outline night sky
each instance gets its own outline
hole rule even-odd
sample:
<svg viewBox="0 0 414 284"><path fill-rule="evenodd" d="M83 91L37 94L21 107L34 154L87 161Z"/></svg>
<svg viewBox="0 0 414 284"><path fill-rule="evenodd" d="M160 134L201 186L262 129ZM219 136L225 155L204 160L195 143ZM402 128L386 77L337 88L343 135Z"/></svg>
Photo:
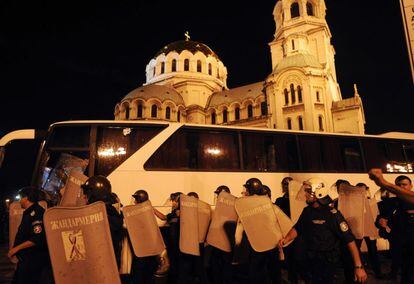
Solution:
<svg viewBox="0 0 414 284"><path fill-rule="evenodd" d="M0 4L0 137L12 130L24 128L46 128L55 121L86 119L113 119L114 106L130 91L145 82L145 66L159 49L171 42L184 39L184 34L188 29L192 40L203 42L215 51L228 69L228 86L232 88L263 80L271 71L270 51L268 43L272 41L275 27L272 13L276 0L245 1L221 0L189 2L185 1L64 1L2 0ZM364 105L366 117L366 133L373 134L392 131L414 132L412 122L414 99L413 86L400 9L399 1L372 1L350 0L345 1L327 0L327 20L332 33L332 42L336 51L336 67L343 98L353 96L353 84L357 83ZM6 159L4 168L0 170L0 187L5 190L17 185L4 176L17 169L18 160L24 160L25 152L17 149L25 148L26 152L35 152L35 146L25 143L18 143L8 153L18 155ZM21 172L30 172L31 162L18 167ZM19 186L29 181L30 173L27 177L19 179Z"/></svg>

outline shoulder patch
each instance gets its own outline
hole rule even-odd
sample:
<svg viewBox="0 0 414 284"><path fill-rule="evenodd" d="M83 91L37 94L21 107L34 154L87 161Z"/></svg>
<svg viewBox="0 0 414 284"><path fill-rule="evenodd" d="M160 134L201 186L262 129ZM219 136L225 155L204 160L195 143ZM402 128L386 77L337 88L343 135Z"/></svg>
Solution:
<svg viewBox="0 0 414 284"><path fill-rule="evenodd" d="M37 225L33 227L33 231L35 234L39 234L42 232L42 228L41 225Z"/></svg>
<svg viewBox="0 0 414 284"><path fill-rule="evenodd" d="M36 214L34 210L30 213L30 217L31 215L32 217L36 215L34 214Z"/></svg>
<svg viewBox="0 0 414 284"><path fill-rule="evenodd" d="M349 227L346 221L344 221L340 223L340 228L342 232L347 232L349 229Z"/></svg>
<svg viewBox="0 0 414 284"><path fill-rule="evenodd" d="M330 210L331 213L336 214L338 212L337 209L334 208Z"/></svg>

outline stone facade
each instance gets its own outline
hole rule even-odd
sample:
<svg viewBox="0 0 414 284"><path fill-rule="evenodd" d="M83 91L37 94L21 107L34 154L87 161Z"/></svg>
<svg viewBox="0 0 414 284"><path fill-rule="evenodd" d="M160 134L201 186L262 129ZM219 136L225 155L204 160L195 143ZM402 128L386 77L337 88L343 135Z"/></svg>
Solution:
<svg viewBox="0 0 414 284"><path fill-rule="evenodd" d="M276 3L273 13L276 25L274 40L269 43L272 61L272 72L264 81L231 89L227 87L227 69L217 55L205 44L189 40L174 42L162 48L148 64L146 68L146 83L128 94L115 106L115 119L159 119L201 124L238 125L248 126L326 132L338 132L363 134L365 122L361 98L355 88L354 97L343 100L337 80L334 56L335 52L331 42L331 34L325 18L326 10L324 0L281 0Z"/></svg>

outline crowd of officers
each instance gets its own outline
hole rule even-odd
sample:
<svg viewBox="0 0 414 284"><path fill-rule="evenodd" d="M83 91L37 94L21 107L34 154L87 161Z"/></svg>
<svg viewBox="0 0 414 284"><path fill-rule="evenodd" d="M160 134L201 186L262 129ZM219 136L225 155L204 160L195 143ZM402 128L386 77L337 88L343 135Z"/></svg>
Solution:
<svg viewBox="0 0 414 284"><path fill-rule="evenodd" d="M366 282L365 262L360 258L360 248L362 240L356 240L346 220L336 207L336 203L327 192L327 185L321 179L311 179L303 182L307 204L296 223L273 250L257 253L251 246L245 232L240 243L235 245L234 233L236 225L229 229L228 239L233 246L232 252L226 252L206 244L200 244L200 257L182 253L179 248L180 228L180 197L184 193L178 192L170 194L171 212L165 215L154 208L154 213L158 218L166 221L168 226L161 228L168 252L161 255L133 259L130 276L124 281L131 283L154 283L156 277L164 274L168 271L168 283L281 283L281 268L288 270L289 283L334 283L338 269L343 268L347 283ZM383 186L381 190L381 201L378 205L380 213L376 223L382 237L389 240L392 260L391 278L396 279L399 269L402 269L401 283L414 283L414 205L399 197L392 197L388 191L402 190L403 193L412 189L411 179L406 176L399 176L395 181L396 186L387 185L380 172L371 172L370 177L379 185ZM20 204L24 210L23 217L12 247L7 255L11 258L18 257L18 262L13 283L53 283L53 278L44 231L43 219L44 209L37 203L41 197L40 191L33 187L26 187L20 190ZM93 176L81 186L90 204L99 200L105 202L115 254L119 267L121 255L121 244L125 234L123 216L113 205L117 197L111 191L111 183L104 176ZM263 195L271 198L271 189L255 178L250 178L244 185L245 190L241 194L245 196ZM282 182L283 196L276 199L275 204L290 218L290 207L288 189L291 178L285 178ZM366 238L370 264L378 278L382 277L375 241ZM132 195L137 205L150 199L146 190L139 190ZM227 186L221 185L214 192L217 196L223 191L232 193ZM198 197L197 192L189 192L188 196ZM338 179L338 183L347 182Z"/></svg>

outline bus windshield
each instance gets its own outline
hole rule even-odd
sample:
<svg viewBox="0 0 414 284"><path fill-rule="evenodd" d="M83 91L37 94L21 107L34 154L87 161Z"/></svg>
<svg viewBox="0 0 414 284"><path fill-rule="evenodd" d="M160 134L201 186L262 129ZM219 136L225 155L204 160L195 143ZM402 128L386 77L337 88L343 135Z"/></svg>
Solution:
<svg viewBox="0 0 414 284"><path fill-rule="evenodd" d="M41 152L37 172L35 179L38 186L53 195L59 194L59 192L66 182L68 176L72 170L76 170L88 176L97 175L102 175L107 176L129 157L138 150L162 130L167 126L161 125L148 125L144 124L128 125L58 125L51 128L48 138Z"/></svg>

